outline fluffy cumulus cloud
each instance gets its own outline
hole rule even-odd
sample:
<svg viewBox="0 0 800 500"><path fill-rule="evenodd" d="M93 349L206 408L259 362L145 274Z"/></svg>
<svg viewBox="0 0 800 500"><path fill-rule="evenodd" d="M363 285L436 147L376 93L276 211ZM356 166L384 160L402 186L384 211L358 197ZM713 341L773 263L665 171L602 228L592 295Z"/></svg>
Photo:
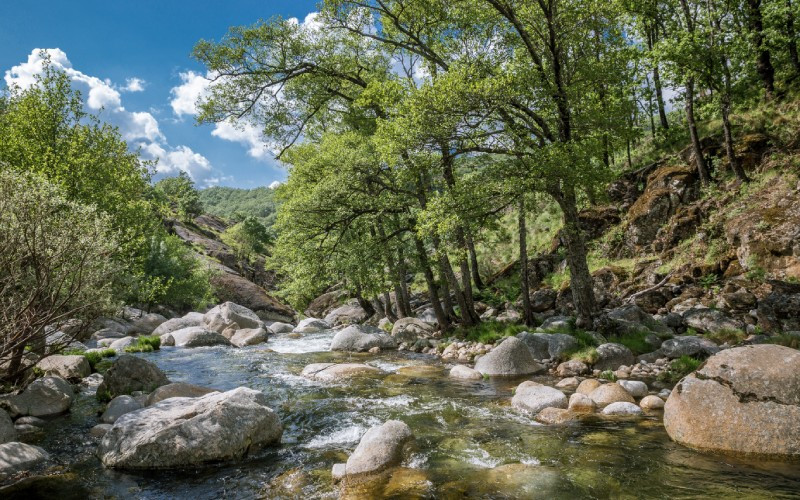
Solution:
<svg viewBox="0 0 800 500"><path fill-rule="evenodd" d="M212 135L221 139L239 143L247 147L248 153L253 158L265 160L270 159L273 155L265 143L262 137L261 132L256 126L248 123L240 124L236 124L229 122L216 123Z"/></svg>
<svg viewBox="0 0 800 500"><path fill-rule="evenodd" d="M275 189L281 185L283 183L279 181L272 181L274 182L270 183L268 187L271 189Z"/></svg>
<svg viewBox="0 0 800 500"><path fill-rule="evenodd" d="M185 115L194 116L199 113L197 105L198 101L206 95L208 86L210 82L209 79L202 75L193 71L181 72L180 77L182 81L181 85L171 89L171 93L173 97L170 102L173 111L179 118Z"/></svg>
<svg viewBox="0 0 800 500"><path fill-rule="evenodd" d="M54 49L34 49L28 57L27 61L13 67L5 73L5 82L10 87L28 88L36 83L36 77L42 72L47 58L52 66L64 72L71 80L75 88L81 91L86 98L86 106L90 111L99 112L101 118L119 127L121 134L130 144L141 148L142 157L149 160L157 160L157 173L172 176L180 171L186 171L199 185L204 186L219 182L219 177L214 175L214 170L207 158L183 145L175 147L170 146L160 128L157 120L149 111L129 111L123 106L120 91L137 92L144 90L145 82L138 78L128 78L124 87L114 87L111 81L86 74L72 67L66 53L59 48Z"/></svg>

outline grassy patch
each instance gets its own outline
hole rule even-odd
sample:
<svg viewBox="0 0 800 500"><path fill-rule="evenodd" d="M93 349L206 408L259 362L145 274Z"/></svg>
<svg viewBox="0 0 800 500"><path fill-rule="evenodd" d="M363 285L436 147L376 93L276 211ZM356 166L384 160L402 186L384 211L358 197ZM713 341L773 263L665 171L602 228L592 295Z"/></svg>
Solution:
<svg viewBox="0 0 800 500"><path fill-rule="evenodd" d="M606 370L601 373L600 374L598 378L604 379L612 382L616 382L618 380L615 374L612 370Z"/></svg>
<svg viewBox="0 0 800 500"><path fill-rule="evenodd" d="M649 333L641 332L630 332L608 338L610 342L615 342L623 345L630 349L634 355L638 355L651 352L655 349L650 344L646 342L646 338Z"/></svg>
<svg viewBox="0 0 800 500"><path fill-rule="evenodd" d="M779 334L769 338L766 342L772 344L780 345L796 349L800 349L800 336L785 334Z"/></svg>
<svg viewBox="0 0 800 500"><path fill-rule="evenodd" d="M597 350L594 346L586 346L573 351L567 354L567 356L570 360L574 360L582 362L588 365L592 365L598 361L599 357Z"/></svg>
<svg viewBox="0 0 800 500"><path fill-rule="evenodd" d="M659 375L659 380L671 383L676 383L685 376L694 371L702 364L702 361L685 355L672 361L669 367L666 371Z"/></svg>
<svg viewBox="0 0 800 500"><path fill-rule="evenodd" d="M90 352L74 349L64 351L63 354L68 355L81 355L85 357L89 363L93 372L97 371L96 367L103 359L116 356L116 350L108 348L97 351L88 351Z"/></svg>
<svg viewBox="0 0 800 500"><path fill-rule="evenodd" d="M125 352L129 353L140 352L150 352L160 349L160 336L143 336L136 338L137 342L125 348Z"/></svg>
<svg viewBox="0 0 800 500"><path fill-rule="evenodd" d="M705 334L705 337L713 341L718 344L728 343L734 345L741 343L748 335L743 331L734 329L735 330L723 330L716 332L710 332Z"/></svg>
<svg viewBox="0 0 800 500"><path fill-rule="evenodd" d="M465 340L484 343L493 343L499 340L519 333L528 329L527 326L493 321L486 321L476 326L467 328L463 327L459 328L454 331L454 336Z"/></svg>

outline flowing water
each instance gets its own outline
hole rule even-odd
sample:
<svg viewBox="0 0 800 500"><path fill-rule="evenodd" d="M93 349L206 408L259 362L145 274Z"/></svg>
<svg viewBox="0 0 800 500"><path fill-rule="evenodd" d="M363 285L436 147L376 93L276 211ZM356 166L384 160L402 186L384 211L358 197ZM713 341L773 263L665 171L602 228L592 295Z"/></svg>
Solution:
<svg viewBox="0 0 800 500"><path fill-rule="evenodd" d="M738 460L728 457L694 452L669 441L659 415L628 421L602 421L565 426L542 426L509 406L511 391L520 380L459 381L447 378L446 366L434 357L409 353L352 354L327 352L333 332L293 339L288 336L275 336L266 344L240 349L216 347L188 349L170 348L141 355L160 366L171 379L224 390L245 386L263 391L285 424L282 444L242 461L176 471L130 472L105 470L94 455L97 441L87 436L101 408L88 393L80 396L69 415L52 421L48 433L39 442L65 470L56 488L60 499L98 497L177 499L258 498L337 498L341 492L331 481L331 465L344 461L368 428L389 419L404 420L417 437L414 452L394 475L344 491L349 498L783 498L800 497L800 464ZM327 362L363 362L383 369L387 375L338 383L310 382L299 375L305 364Z"/></svg>

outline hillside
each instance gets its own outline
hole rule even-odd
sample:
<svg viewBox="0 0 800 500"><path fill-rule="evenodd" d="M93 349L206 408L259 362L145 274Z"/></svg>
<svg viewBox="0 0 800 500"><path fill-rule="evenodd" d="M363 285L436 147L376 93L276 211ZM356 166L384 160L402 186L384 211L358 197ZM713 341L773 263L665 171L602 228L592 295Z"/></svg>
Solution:
<svg viewBox="0 0 800 500"><path fill-rule="evenodd" d="M261 187L250 189L233 188L229 187L216 186L197 191L205 213L230 220L234 219L239 215L256 217L269 228L273 225L277 206L274 197L274 189L267 187Z"/></svg>

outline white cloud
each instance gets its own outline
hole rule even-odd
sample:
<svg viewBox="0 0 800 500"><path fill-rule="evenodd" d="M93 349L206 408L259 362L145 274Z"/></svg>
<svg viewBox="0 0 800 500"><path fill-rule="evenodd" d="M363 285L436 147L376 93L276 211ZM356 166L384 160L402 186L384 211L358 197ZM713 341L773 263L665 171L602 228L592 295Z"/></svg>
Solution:
<svg viewBox="0 0 800 500"><path fill-rule="evenodd" d="M270 158L272 154L264 141L260 130L255 126L249 123L242 123L236 124L229 122L216 123L212 135L224 140L235 142L245 145L248 149L248 154L252 157L258 159L266 159Z"/></svg>
<svg viewBox="0 0 800 500"><path fill-rule="evenodd" d="M102 110L101 117L110 123L118 126L123 137L131 145L139 148L143 158L149 160L158 160L156 170L158 175L174 175L182 171L186 172L202 187L211 185L232 179L219 175L206 157L184 145L173 147L169 145L165 136L161 131L157 120L151 112L141 111L129 112L122 106L121 95L116 86L110 81L86 74L73 68L64 50L56 49L34 49L28 57L27 61L13 67L5 73L5 82L9 87L16 86L24 90L36 83L36 76L43 71L45 59L49 57L52 66L56 69L63 71L71 80L75 88L81 91L86 98L86 106L93 110ZM129 78L120 90L128 92L137 92L143 90L145 84L144 80L137 78Z"/></svg>
<svg viewBox="0 0 800 500"><path fill-rule="evenodd" d="M272 181L274 182L270 183L268 187L271 189L275 189L279 187L279 186L283 184L281 181Z"/></svg>
<svg viewBox="0 0 800 500"><path fill-rule="evenodd" d="M122 88L123 91L130 92L140 92L144 91L146 84L145 80L135 77L131 78L126 78L126 86Z"/></svg>
<svg viewBox="0 0 800 500"><path fill-rule="evenodd" d="M170 103L174 113L179 117L186 115L194 116L199 113L197 105L199 100L207 95L207 90L210 82L209 79L200 74L193 71L188 71L180 73L180 78L184 82L180 85L171 89L171 93L173 97Z"/></svg>

